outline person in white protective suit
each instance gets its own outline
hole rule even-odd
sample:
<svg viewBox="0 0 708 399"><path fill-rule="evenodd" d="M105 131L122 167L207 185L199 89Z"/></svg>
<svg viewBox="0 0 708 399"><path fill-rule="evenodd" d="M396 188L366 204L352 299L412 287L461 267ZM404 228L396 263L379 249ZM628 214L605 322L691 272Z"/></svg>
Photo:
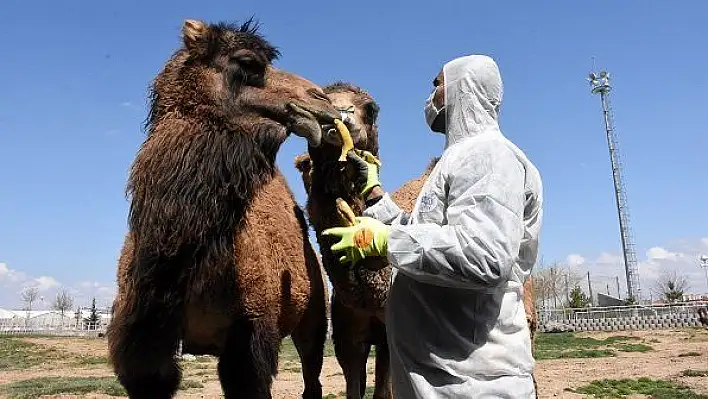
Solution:
<svg viewBox="0 0 708 399"><path fill-rule="evenodd" d="M410 215L406 215L380 186L377 166L370 154L350 152L349 158L358 168L360 177L356 182L369 206L353 227L334 228L323 232L337 241L331 248L342 255L339 261L355 263L367 256L385 256L395 270L386 310L387 335L390 347L393 388L395 398L507 398L511 399L534 398L536 394L532 375L534 364L523 302L523 284L536 261L542 217L542 182L539 172L519 148L502 135L498 122L503 89L499 68L489 56L469 55L448 62L434 81L435 88L425 106L426 120L433 131L444 133L446 138L445 150L426 182Z"/></svg>

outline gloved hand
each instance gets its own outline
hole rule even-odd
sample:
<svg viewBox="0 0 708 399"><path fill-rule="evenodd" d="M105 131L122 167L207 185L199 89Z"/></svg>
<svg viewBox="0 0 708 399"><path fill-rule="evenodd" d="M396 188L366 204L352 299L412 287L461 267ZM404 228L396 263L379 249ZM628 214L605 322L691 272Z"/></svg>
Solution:
<svg viewBox="0 0 708 399"><path fill-rule="evenodd" d="M379 172L380 162L374 155L367 151L357 150L352 150L347 153L347 160L355 167L356 175L354 179L355 188L359 191L364 198L376 185L381 186L379 179Z"/></svg>
<svg viewBox="0 0 708 399"><path fill-rule="evenodd" d="M342 264L348 262L355 264L362 259L366 257L376 256L383 257L387 257L387 243L389 232L389 227L375 219L367 217L356 217L356 225L349 227L338 227L325 230L322 234L324 236L335 236L340 238L339 242L333 245L331 249L334 253L341 252L345 253L339 259Z"/></svg>

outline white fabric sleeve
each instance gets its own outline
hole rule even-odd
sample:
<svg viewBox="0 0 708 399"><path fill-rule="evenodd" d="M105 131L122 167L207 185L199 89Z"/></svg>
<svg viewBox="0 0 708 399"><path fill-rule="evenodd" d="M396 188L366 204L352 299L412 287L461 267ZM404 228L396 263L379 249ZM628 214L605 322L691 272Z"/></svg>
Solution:
<svg viewBox="0 0 708 399"><path fill-rule="evenodd" d="M447 193L444 213L448 224L424 223L392 227L388 241L388 258L391 265L406 275L416 280L436 285L481 290L491 289L507 281L516 262L524 232L525 169L513 152L503 144L491 142L465 149L448 158L442 170L445 187L441 191Z"/></svg>
<svg viewBox="0 0 708 399"><path fill-rule="evenodd" d="M384 193L381 199L375 204L363 211L363 216L371 217L387 225L406 224L410 216L404 211L393 201L388 193Z"/></svg>

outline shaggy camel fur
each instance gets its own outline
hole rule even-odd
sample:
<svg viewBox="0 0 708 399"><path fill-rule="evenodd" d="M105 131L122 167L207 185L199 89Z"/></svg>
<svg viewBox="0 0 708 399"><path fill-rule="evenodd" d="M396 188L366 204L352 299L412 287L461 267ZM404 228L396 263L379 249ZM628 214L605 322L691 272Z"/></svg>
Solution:
<svg viewBox="0 0 708 399"><path fill-rule="evenodd" d="M708 306L704 306L706 307L699 308L697 311L698 316L700 321L702 325L708 328Z"/></svg>
<svg viewBox="0 0 708 399"><path fill-rule="evenodd" d="M341 198L348 203L356 215L360 215L365 206L351 182L352 178L347 169L343 170L338 162L341 148L337 145L324 144L317 148L309 147L308 152L296 158L295 166L301 173L305 189L308 194L307 207L310 222L314 228L319 242L324 267L333 285L331 312L335 355L343 371L346 382L347 399L362 398L366 387L366 364L372 345L376 345L376 373L374 399L392 398L389 373L389 356L386 338L383 311L390 283L390 266L377 271L357 267L351 268L339 264L338 257L330 251L331 240L319 234L327 228L344 225L336 210L336 199ZM336 107L343 111L349 110L351 118L350 131L355 147L378 155L378 134L376 124L378 113L378 106L370 95L358 87L345 83L338 82L323 88ZM387 263L380 259L369 259L370 263Z"/></svg>
<svg viewBox="0 0 708 399"><path fill-rule="evenodd" d="M321 125L340 116L320 87L298 76L273 68L270 63L280 54L261 36L250 20L241 26L186 20L183 26L183 47L175 52L153 83L147 127L148 136L139 151L130 172L127 190L131 197L129 228L118 263L118 294L113 306L114 318L107 331L110 359L119 380L131 398L172 398L182 377L174 354L181 339L184 353L218 355L218 374L225 398L271 398L271 382L277 371L279 345L284 336L291 335L301 359L305 389L302 397L322 399L320 380L326 331L325 286L320 264L308 238L307 223L275 161L277 151L290 132L306 138L311 145L318 146L322 137Z"/></svg>

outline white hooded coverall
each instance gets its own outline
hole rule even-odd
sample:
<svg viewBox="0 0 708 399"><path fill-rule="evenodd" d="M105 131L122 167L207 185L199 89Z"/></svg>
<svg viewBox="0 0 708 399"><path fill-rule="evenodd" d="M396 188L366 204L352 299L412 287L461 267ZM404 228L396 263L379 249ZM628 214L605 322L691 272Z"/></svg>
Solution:
<svg viewBox="0 0 708 399"><path fill-rule="evenodd" d="M503 136L498 125L498 114L502 96L502 80L496 63L487 56L472 55L456 59L444 65L445 105L447 122L445 151L423 187L411 215L407 215L385 194L379 202L367 209L364 214L391 225L387 258L395 270L385 315L391 356L392 378L395 397L404 399L467 398L489 399L494 398L523 399L535 397L532 375L534 363L523 301L523 284L536 261L539 235L542 219L542 184L539 172L521 150Z"/></svg>

